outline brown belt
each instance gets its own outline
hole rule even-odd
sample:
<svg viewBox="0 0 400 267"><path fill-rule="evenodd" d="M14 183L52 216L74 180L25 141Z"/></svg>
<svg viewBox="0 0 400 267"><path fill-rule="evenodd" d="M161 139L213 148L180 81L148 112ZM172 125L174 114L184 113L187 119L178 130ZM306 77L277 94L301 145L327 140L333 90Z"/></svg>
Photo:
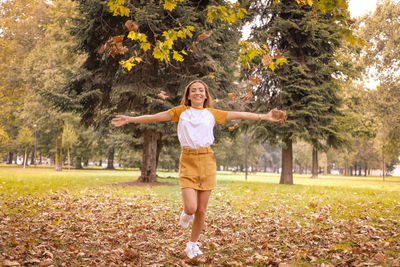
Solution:
<svg viewBox="0 0 400 267"><path fill-rule="evenodd" d="M182 153L193 154L205 154L209 153L213 151L210 146L206 147L202 147L195 149L197 148L190 148L182 147Z"/></svg>

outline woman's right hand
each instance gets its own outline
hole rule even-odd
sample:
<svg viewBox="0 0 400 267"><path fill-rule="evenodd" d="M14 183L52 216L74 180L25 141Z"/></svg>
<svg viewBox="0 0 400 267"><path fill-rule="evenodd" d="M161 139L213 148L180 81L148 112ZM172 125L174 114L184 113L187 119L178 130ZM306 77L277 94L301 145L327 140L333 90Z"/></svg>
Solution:
<svg viewBox="0 0 400 267"><path fill-rule="evenodd" d="M122 126L129 123L131 117L123 115L117 115L116 117L112 119L112 122L111 122L113 126L118 127Z"/></svg>

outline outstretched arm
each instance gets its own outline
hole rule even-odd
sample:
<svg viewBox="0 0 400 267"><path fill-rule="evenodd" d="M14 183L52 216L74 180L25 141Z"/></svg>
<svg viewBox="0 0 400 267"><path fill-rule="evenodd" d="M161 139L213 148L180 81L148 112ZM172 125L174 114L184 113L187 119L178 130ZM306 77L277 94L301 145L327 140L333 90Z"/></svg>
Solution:
<svg viewBox="0 0 400 267"><path fill-rule="evenodd" d="M113 118L111 123L116 127L118 127L131 123L147 123L154 122L169 121L171 120L171 116L169 112L168 111L164 111L153 115L145 115L141 116L133 117L122 115L118 115L114 118Z"/></svg>
<svg viewBox="0 0 400 267"><path fill-rule="evenodd" d="M246 120L255 120L259 121L261 120L265 120L273 122L278 122L282 125L284 124L287 118L287 116L286 112L285 112L275 108L266 114L259 114L248 112L242 112L228 111L227 117L226 120L235 120L239 119Z"/></svg>

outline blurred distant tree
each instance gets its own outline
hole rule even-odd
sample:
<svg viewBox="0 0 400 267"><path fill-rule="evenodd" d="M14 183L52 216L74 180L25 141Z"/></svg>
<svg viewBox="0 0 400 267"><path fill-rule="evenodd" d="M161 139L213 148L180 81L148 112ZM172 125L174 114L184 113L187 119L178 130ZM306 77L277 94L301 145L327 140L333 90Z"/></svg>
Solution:
<svg viewBox="0 0 400 267"><path fill-rule="evenodd" d="M23 165L24 167L25 168L27 164L27 156L28 148L32 146L34 139L32 130L27 127L24 126L20 128L20 129L16 140L18 145L23 149L24 153Z"/></svg>

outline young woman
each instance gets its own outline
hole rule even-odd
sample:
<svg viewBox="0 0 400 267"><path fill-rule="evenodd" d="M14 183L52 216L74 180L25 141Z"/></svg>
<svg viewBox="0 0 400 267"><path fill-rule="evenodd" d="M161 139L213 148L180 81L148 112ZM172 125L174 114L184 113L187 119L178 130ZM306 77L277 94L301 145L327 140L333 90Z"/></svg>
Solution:
<svg viewBox="0 0 400 267"><path fill-rule="evenodd" d="M183 228L187 228L193 219L192 230L190 240L186 246L185 253L190 258L203 254L199 249L197 241L204 226L206 210L211 191L216 188L216 161L212 150L210 147L214 141L213 130L215 123L223 124L228 120L234 120L238 119L259 121L264 120L275 122L284 123L287 117L285 112L275 109L271 110L268 114L258 114L246 112L223 111L212 108L212 98L209 92L208 86L202 80L194 80L187 85L180 105L169 110L152 115L148 115L133 117L118 115L112 120L112 124L117 127L130 123L144 123L166 121L178 122L177 132L182 149L179 167L179 183L182 193L184 208L181 214L179 223Z"/></svg>

